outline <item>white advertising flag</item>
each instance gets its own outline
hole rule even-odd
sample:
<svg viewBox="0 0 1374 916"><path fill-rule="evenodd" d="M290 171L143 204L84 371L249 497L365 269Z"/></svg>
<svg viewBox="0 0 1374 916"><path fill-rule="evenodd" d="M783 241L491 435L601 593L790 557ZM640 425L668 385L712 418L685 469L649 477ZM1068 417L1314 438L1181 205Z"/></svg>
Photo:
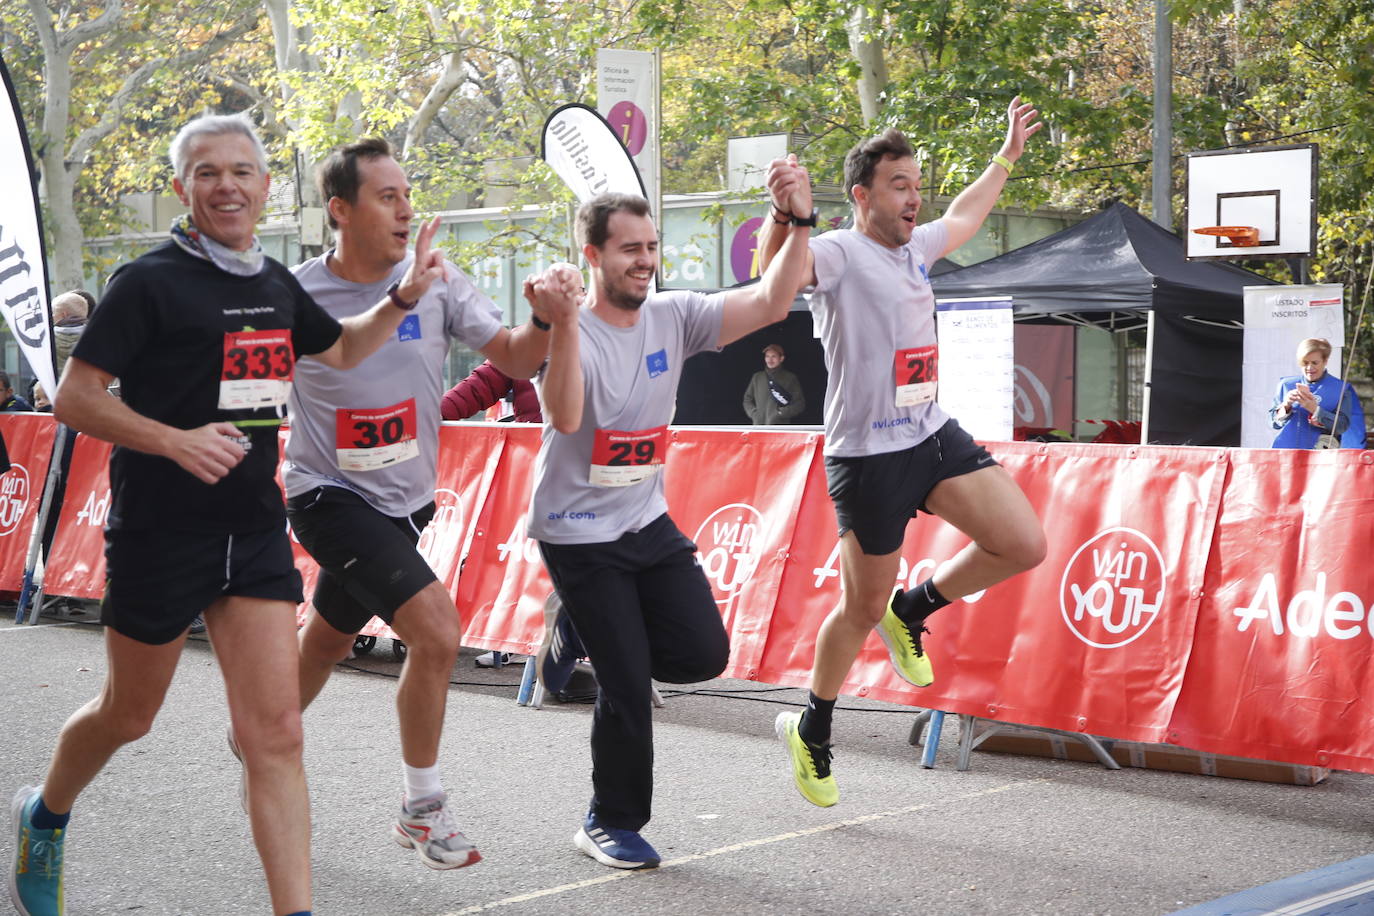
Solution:
<svg viewBox="0 0 1374 916"><path fill-rule="evenodd" d="M7 193L0 195L0 307L15 339L45 391L51 396L56 389L46 263L38 203L28 143L15 93L2 57L0 57L0 76L5 86L0 95L0 175L5 176Z"/></svg>
<svg viewBox="0 0 1374 916"><path fill-rule="evenodd" d="M645 189L635 165L625 148L620 144L612 128L598 112L585 105L574 103L559 107L547 118L543 131L541 156L567 185L581 204L601 193L614 192L645 196Z"/></svg>
<svg viewBox="0 0 1374 916"><path fill-rule="evenodd" d="M643 177L646 196L656 214L659 194L658 157L659 116L655 58L654 53L613 49L597 49L597 109L610 125L616 137L632 157Z"/></svg>

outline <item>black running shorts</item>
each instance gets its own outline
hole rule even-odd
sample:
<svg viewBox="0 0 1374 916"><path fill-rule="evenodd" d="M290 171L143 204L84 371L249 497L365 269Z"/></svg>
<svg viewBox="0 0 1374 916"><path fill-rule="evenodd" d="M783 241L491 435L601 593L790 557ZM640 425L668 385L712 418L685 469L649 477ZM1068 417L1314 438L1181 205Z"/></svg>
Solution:
<svg viewBox="0 0 1374 916"><path fill-rule="evenodd" d="M390 517L376 510L359 495L342 487L322 486L287 500L287 517L299 542L322 568L311 600L322 618L341 633L358 633L374 615L391 624L397 609L438 578L416 548L420 535L436 511L432 502L408 517Z"/></svg>
<svg viewBox="0 0 1374 916"><path fill-rule="evenodd" d="M955 420L950 419L936 432L913 447L899 451L859 457L826 457L825 462L829 493L835 506L840 536L852 530L863 552L872 555L886 555L901 548L907 523L919 511L930 512L924 503L933 489L940 481L996 465L996 461L961 428Z"/></svg>
<svg viewBox="0 0 1374 916"><path fill-rule="evenodd" d="M162 646L184 632L195 618L220 597L233 596L290 602L293 606L303 601L301 577L295 567L286 527L279 523L268 530L233 535L169 530L106 532L107 584L101 607L101 622L118 633L146 644Z"/></svg>

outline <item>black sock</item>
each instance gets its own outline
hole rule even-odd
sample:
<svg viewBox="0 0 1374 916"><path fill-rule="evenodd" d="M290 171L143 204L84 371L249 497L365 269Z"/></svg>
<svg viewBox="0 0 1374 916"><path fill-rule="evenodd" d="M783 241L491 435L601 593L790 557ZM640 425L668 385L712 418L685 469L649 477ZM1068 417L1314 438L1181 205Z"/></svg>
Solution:
<svg viewBox="0 0 1374 916"><path fill-rule="evenodd" d="M951 603L949 599L940 594L933 584L933 578L928 578L913 589L900 593L893 599L893 610L895 615L910 626L920 626L929 615Z"/></svg>
<svg viewBox="0 0 1374 916"><path fill-rule="evenodd" d="M807 708L803 712L798 727L798 733L807 744L824 745L830 741L832 716L836 700L824 700L809 692Z"/></svg>
<svg viewBox="0 0 1374 916"><path fill-rule="evenodd" d="M66 829L70 818L70 812L59 814L50 811L40 797L31 814L31 822L35 828L43 830Z"/></svg>

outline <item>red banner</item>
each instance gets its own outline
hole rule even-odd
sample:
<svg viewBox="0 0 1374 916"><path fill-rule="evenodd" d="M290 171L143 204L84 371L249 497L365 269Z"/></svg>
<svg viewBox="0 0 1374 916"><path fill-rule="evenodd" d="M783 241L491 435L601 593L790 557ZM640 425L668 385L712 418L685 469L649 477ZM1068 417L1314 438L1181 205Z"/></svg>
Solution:
<svg viewBox="0 0 1374 916"><path fill-rule="evenodd" d="M34 523L39 509L55 436L56 424L50 415L25 413L0 413L0 435L3 435L11 466L9 470L0 476L0 590L16 592L22 588L24 568Z"/></svg>
<svg viewBox="0 0 1374 916"><path fill-rule="evenodd" d="M105 583L104 528L112 502L108 468L112 447L109 443L79 434L73 447L72 459L67 476L64 503L45 572L44 587L45 593L84 598L102 598Z"/></svg>
<svg viewBox="0 0 1374 916"><path fill-rule="evenodd" d="M1215 753L1374 772L1374 661L1374 578L1367 559L1374 550L1374 452L1216 449L993 442L988 447L1029 496L1050 537L1048 557L1037 569L950 605L932 619L928 641L937 683L921 691L897 679L876 636L867 642L844 687L844 693L1128 740L1166 741ZM800 431L672 429L664 482L674 520L695 543L733 642L728 675L774 684L807 685L817 630L839 600L838 540L817 435ZM540 430L530 426L457 424L442 429L436 518L420 546L457 602L468 646L533 654L542 634L542 604L551 588L536 546L524 533ZM109 500L104 468L107 445L79 438L48 580L52 594L99 595L102 566L97 530ZM13 459L26 473L0 515L19 520L13 533L0 535L5 586L16 589L53 433L49 417L0 416ZM907 528L897 584L913 586L965 547L967 539L942 521L923 515ZM301 552L297 563L312 584L316 567ZM375 619L367 632L389 634Z"/></svg>
<svg viewBox="0 0 1374 916"><path fill-rule="evenodd" d="M1374 451L1232 450L1231 471L1207 569L1207 588L1199 605L1197 633L1168 741L1206 751L1374 773L1374 652L1374 577L1369 560L1374 554Z"/></svg>

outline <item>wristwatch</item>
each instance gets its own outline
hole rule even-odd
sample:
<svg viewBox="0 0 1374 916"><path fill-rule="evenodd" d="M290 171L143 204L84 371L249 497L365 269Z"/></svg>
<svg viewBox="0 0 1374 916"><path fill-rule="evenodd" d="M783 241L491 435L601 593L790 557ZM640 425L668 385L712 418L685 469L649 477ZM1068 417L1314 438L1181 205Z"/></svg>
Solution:
<svg viewBox="0 0 1374 916"><path fill-rule="evenodd" d="M407 302L401 298L398 292L399 288L399 281L392 284L386 291L386 293L394 305L398 308L404 311L410 311L414 309L418 303L418 299L411 302Z"/></svg>
<svg viewBox="0 0 1374 916"><path fill-rule="evenodd" d="M813 209L808 217L801 217L793 214L790 221L792 226L812 227L816 227L818 223L818 210Z"/></svg>

